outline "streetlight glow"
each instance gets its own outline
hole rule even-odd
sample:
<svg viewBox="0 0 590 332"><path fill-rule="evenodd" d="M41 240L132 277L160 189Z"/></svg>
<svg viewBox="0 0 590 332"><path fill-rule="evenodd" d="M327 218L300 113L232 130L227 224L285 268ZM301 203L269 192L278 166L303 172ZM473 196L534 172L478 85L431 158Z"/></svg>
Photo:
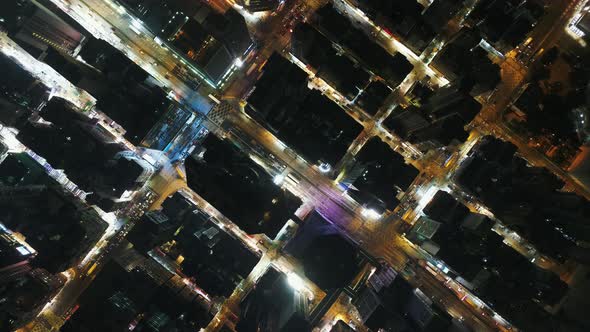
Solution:
<svg viewBox="0 0 590 332"><path fill-rule="evenodd" d="M319 170L323 173L327 173L331 171L331 165L328 163L322 162L319 166Z"/></svg>
<svg viewBox="0 0 590 332"><path fill-rule="evenodd" d="M361 212L362 216L363 216L370 219L379 219L382 215L378 212L375 210L371 208L363 208Z"/></svg>
<svg viewBox="0 0 590 332"><path fill-rule="evenodd" d="M297 274L293 273L289 273L288 275L287 273L287 281L290 286L295 290L299 292L304 291L305 289L304 281Z"/></svg>
<svg viewBox="0 0 590 332"><path fill-rule="evenodd" d="M276 174L273 179L273 183L276 185L280 185L284 182L285 178L286 177L282 174Z"/></svg>

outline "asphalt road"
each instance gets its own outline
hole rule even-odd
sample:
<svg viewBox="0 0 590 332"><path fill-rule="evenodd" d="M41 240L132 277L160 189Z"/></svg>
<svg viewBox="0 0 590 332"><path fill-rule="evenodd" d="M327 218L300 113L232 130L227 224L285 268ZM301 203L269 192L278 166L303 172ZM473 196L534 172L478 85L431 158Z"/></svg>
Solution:
<svg viewBox="0 0 590 332"><path fill-rule="evenodd" d="M302 159L286 153L284 147L273 135L241 113L233 114L234 123L243 131L276 156L279 160L288 165L291 171L300 175L302 179L295 190L304 195L305 199L333 221L353 240L375 257L383 258L393 266L401 270L409 260L423 259L423 254L398 235L396 222L384 223L366 219L360 216L359 206L347 197L327 178ZM191 72L190 66L154 41L153 36L143 27L134 23L130 16L109 1L89 0L52 0L95 35L106 40L127 55L139 65L175 92L179 100L189 102L197 96L214 90L202 83L203 90L198 92L187 86L182 79L170 73L178 65ZM443 280L441 275L433 274L420 267L415 267L416 278L409 281L419 286L436 301L442 301L447 309L457 317L461 317L478 330L496 328L497 322L482 313L475 303L470 303L460 300L455 289ZM496 114L506 107L516 91L525 81L526 69L510 60L503 67L503 82L492 99L496 103L487 105L476 127L503 133L505 129L494 123L498 118ZM551 10L545 19L535 28L533 42L537 50L551 44L559 35L573 8L570 2L561 0L551 4ZM288 40L288 33L277 37L267 36L257 61L262 64L271 52L282 48ZM58 315L74 303L77 291L63 290L63 298L55 308ZM416 55L404 54L416 63L416 79L433 71L428 65L422 63ZM269 31L283 27L286 18L295 6L293 0L293 6L285 9L285 16L274 18ZM376 37L382 43L391 43L392 51L407 52L398 41L393 41L380 34ZM83 289L88 281L79 281L72 284L74 290ZM311 11L323 2L309 1L307 5ZM533 159L534 153L522 148L527 158ZM130 28L133 24L141 33ZM195 79L200 79L195 73Z"/></svg>

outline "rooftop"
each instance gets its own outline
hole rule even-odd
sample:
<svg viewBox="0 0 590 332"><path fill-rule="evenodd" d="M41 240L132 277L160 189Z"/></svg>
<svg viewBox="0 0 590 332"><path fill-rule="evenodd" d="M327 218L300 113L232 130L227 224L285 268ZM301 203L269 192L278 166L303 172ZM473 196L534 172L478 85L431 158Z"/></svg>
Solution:
<svg viewBox="0 0 590 332"><path fill-rule="evenodd" d="M416 168L410 165L406 164L403 157L395 152L385 143L378 138L372 138L363 147L356 157L356 162L350 172L354 172L354 168L361 167L365 170L352 183L353 187L349 191L355 188L359 191L373 194L382 201L384 202L387 209L392 210L396 207L399 202L396 197L398 189L404 192L415 179L419 172Z"/></svg>
<svg viewBox="0 0 590 332"><path fill-rule="evenodd" d="M323 290L327 290L344 287L349 284L352 280L359 272L364 259L360 251L355 245L339 234L337 228L331 224L328 220L324 219L319 213L314 211L307 217L304 225L299 228L294 238L286 247L288 253L301 260L303 264L305 275L315 283Z"/></svg>
<svg viewBox="0 0 590 332"><path fill-rule="evenodd" d="M136 325L139 331L166 331L176 328L181 330L192 329L198 329L206 326L212 317L199 304L183 298L180 294L181 290L173 289L173 285L160 284L149 276L144 270L138 268L128 272L112 260L107 263L87 290L80 299L80 307L60 331L68 332L73 331L108 331L126 330L131 326ZM143 316L143 320L136 320L139 315Z"/></svg>
<svg viewBox="0 0 590 332"><path fill-rule="evenodd" d="M202 146L205 150L203 157L194 156L186 160L185 165L187 172L189 186L247 233L252 234L266 234L270 239L274 239L278 232L301 204L301 200L289 192L274 184L273 179L266 171L230 142L226 140L222 140L210 134L204 141Z"/></svg>
<svg viewBox="0 0 590 332"><path fill-rule="evenodd" d="M201 211L195 213L191 213L178 233L171 239L156 250L164 252L171 259L178 263L183 274L194 280L196 284L212 296L229 296L240 281L248 276L258 261L258 257L247 249L238 239L233 238L211 221Z"/></svg>
<svg viewBox="0 0 590 332"><path fill-rule="evenodd" d="M248 99L247 113L264 125L279 138L313 164L320 160L335 165L345 153L351 143L362 130L362 126L350 117L336 104L316 90L310 90L307 86L305 73L279 55L273 55L266 65L264 73L257 84L256 89Z"/></svg>

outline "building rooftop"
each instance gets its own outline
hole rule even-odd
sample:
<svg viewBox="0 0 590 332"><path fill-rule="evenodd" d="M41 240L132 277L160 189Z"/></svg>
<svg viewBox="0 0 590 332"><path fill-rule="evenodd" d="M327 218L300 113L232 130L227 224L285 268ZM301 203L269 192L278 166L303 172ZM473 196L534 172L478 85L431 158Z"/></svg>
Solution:
<svg viewBox="0 0 590 332"><path fill-rule="evenodd" d="M230 142L226 140L222 140L210 134L204 141L202 146L205 151L203 157L188 158L185 163L189 186L247 233L252 234L266 234L270 239L274 239L282 227L302 203L300 199L275 184L272 177L262 167L257 164Z"/></svg>
<svg viewBox="0 0 590 332"><path fill-rule="evenodd" d="M445 76L453 81L460 81L466 90L471 92L474 96L491 90L501 81L500 72L500 67L491 60L487 50L481 46L482 39L477 30L463 29L459 34L443 48L435 58L433 63L436 68L442 72Z"/></svg>
<svg viewBox="0 0 590 332"><path fill-rule="evenodd" d="M342 320L338 320L335 325L331 328L330 332L352 332L355 330L343 321Z"/></svg>
<svg viewBox="0 0 590 332"><path fill-rule="evenodd" d="M308 300L305 295L298 292L287 282L287 276L271 268L261 277L255 288L240 304L241 314L238 322L236 326L236 331L240 332L273 331L311 331L311 325L306 318L308 314Z"/></svg>
<svg viewBox="0 0 590 332"><path fill-rule="evenodd" d="M212 10L207 4L200 2L194 2L197 7L195 15L179 22L179 27L171 30L168 36L162 37L172 42L170 44L200 68L214 82L219 82L228 69L233 65L235 59L243 57L251 47L253 43L244 18L232 8L222 15ZM185 16L179 12L180 17ZM165 28L163 31L169 32Z"/></svg>
<svg viewBox="0 0 590 332"><path fill-rule="evenodd" d="M440 309L419 289L415 289L400 275L393 273L393 277L389 277L381 288L367 287L353 303L359 311L367 327L373 331L383 330L390 331L451 331L451 316ZM381 272L376 272L369 280L369 285L373 285L370 281Z"/></svg>
<svg viewBox="0 0 590 332"><path fill-rule="evenodd" d="M36 316L50 299L57 294L64 284L66 280L58 275L54 276L42 269L33 269L15 280L9 281L4 280L1 288L0 286L0 297L2 301L0 304L0 328L8 331L13 330L27 323Z"/></svg>
<svg viewBox="0 0 590 332"><path fill-rule="evenodd" d="M36 253L33 249L25 245L10 231L2 224L0 222L0 281L5 282L25 273L31 269L29 261L33 259Z"/></svg>
<svg viewBox="0 0 590 332"><path fill-rule="evenodd" d="M157 249L158 252L162 252L178 264L184 275L192 279L199 287L212 296L229 296L240 281L248 276L258 261L258 257L247 249L239 240L232 237L207 218L209 217L200 211L199 213L191 213L178 233Z"/></svg>
<svg viewBox="0 0 590 332"><path fill-rule="evenodd" d="M106 228L106 224L92 211L83 211L88 208L75 197L65 192L55 180L46 173L45 169L27 154L10 154L6 160L19 160L22 166L26 168L26 175L21 182L10 185L0 186L0 219L6 228L12 231L20 233L25 237L27 242L38 254L32 262L34 267L44 268L53 273L61 272L83 253L87 251L102 234Z"/></svg>
<svg viewBox="0 0 590 332"><path fill-rule="evenodd" d="M88 197L90 201L107 211L111 211L114 202L127 190L136 190L145 179L150 171L149 165L144 161L132 156L128 153L122 155L116 154L126 149L118 143L107 142L94 121L80 115L64 100L54 97L43 110L41 114L44 120L52 123L48 125L29 122L20 127L17 137L23 144L45 159L53 168L62 169L69 178L84 191L93 194Z"/></svg>
<svg viewBox="0 0 590 332"><path fill-rule="evenodd" d="M356 157L356 161L349 171L345 171L345 179L356 176L356 179L348 179L352 184L348 191L358 191L372 194L385 203L385 208L392 211L400 201L396 198L398 190L405 191L415 179L419 172L416 168L410 165L406 164L403 157L392 150L389 145L383 142L378 138L373 138L365 144ZM355 168L361 168L358 172ZM358 203L369 203L362 201Z"/></svg>
<svg viewBox="0 0 590 332"><path fill-rule="evenodd" d="M525 39L527 33L531 31L541 17L546 13L541 3L534 1L520 1L512 0L508 1L488 0L478 2L468 18L473 20L478 29L493 43L501 43L505 44L509 47L515 47Z"/></svg>
<svg viewBox="0 0 590 332"><path fill-rule="evenodd" d="M184 299L181 294L182 290L176 289L173 285L162 284L154 279L143 269L139 267L130 271L126 270L112 260L104 265L99 274L79 300L80 307L60 330L64 332L77 331L109 331L128 330L130 326L139 331L170 331L177 327L180 331L205 327L212 317L200 304Z"/></svg>
<svg viewBox="0 0 590 332"><path fill-rule="evenodd" d="M415 86L411 93L410 105L405 107L397 106L383 123L386 127L402 138L418 146L421 150L426 151L433 148L438 148L461 143L467 139L468 135L464 127L474 119L482 107L468 92L472 85L467 88L461 83L456 83L433 91L421 85Z"/></svg>
<svg viewBox="0 0 590 332"><path fill-rule="evenodd" d="M248 99L247 113L260 122L290 147L314 165L320 160L327 162L334 166L346 152L349 146L362 130L362 126L349 116L338 106L320 92L308 88L304 73L297 75L298 67L277 55L272 57L266 65L264 73L260 79L253 93ZM268 90L263 88L276 83L275 87Z"/></svg>
<svg viewBox="0 0 590 332"><path fill-rule="evenodd" d="M29 170L18 157L13 154L8 154L4 160L0 164L0 185L7 186L15 186L20 184L23 180L29 171Z"/></svg>
<svg viewBox="0 0 590 332"><path fill-rule="evenodd" d="M371 81L368 86L364 89L355 101L357 105L371 115L375 115L383 106L387 98L391 95L392 91L383 81L375 80L377 81Z"/></svg>
<svg viewBox="0 0 590 332"><path fill-rule="evenodd" d="M392 89L398 86L411 71L414 66L400 53L391 54L374 41L360 29L358 28L349 20L341 14L329 3L315 13L319 16L318 25L319 29L325 31L331 40L341 45L350 55L359 60L364 67L383 78L389 85Z"/></svg>
<svg viewBox="0 0 590 332"><path fill-rule="evenodd" d="M404 43L418 53L424 50L427 45L433 40L436 34L434 30L425 22L423 13L424 7L419 2L412 0L406 0L391 2L387 2L370 0L361 2L358 6L380 26L393 32L404 41Z"/></svg>
<svg viewBox="0 0 590 332"><path fill-rule="evenodd" d="M301 260L303 265L305 275L311 280L324 290L328 290L343 287L349 284L358 273L364 260L358 248L338 233L336 227L318 213L314 211L307 217L304 225L298 229L297 233L293 239L289 243L286 248L288 253Z"/></svg>
<svg viewBox="0 0 590 332"><path fill-rule="evenodd" d="M468 208L459 202L450 194L444 191L438 191L422 211L429 217L437 221L444 223L459 223L466 217L469 212Z"/></svg>
<svg viewBox="0 0 590 332"><path fill-rule="evenodd" d="M348 57L333 47L325 47L333 44L332 41L311 25L304 23L295 27L293 32L292 53L299 59L317 71L316 75L325 81L336 90L349 100L353 100L356 95L369 83L370 75L367 71L360 67Z"/></svg>
<svg viewBox="0 0 590 332"><path fill-rule="evenodd" d="M559 260L563 260L567 258L571 249L576 247L575 241L586 238L587 234L568 227L570 219L586 220L584 213L585 209L578 210L575 217L558 212L559 208L554 205L556 194L563 185L562 181L546 169L528 166L527 162L514 154L515 148L509 144L487 137L482 140L458 175L458 183L475 196L482 200L500 220L510 223L511 227L528 240L543 253ZM543 220L546 222L538 223L534 220Z"/></svg>

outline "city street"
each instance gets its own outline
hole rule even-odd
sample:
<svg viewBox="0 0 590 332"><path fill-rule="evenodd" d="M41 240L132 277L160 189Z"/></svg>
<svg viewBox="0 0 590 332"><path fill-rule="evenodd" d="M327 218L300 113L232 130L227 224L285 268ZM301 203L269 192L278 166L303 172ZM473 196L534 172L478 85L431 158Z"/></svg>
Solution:
<svg viewBox="0 0 590 332"><path fill-rule="evenodd" d="M374 257L383 259L397 270L403 270L408 263L415 276L408 281L419 287L434 300L444 304L453 317L461 319L477 331L512 328L500 316L487 314L481 301L441 272L413 263L427 261L428 257L399 233L400 219L395 213L375 220L362 216L360 205L345 195L335 183L302 158L296 155L283 143L242 111L238 100L233 99L233 111L229 119L235 128L249 137L287 166L287 171L302 179L295 185L286 184L287 188L301 196L306 206L315 208L330 220L352 240ZM89 0L51 0L95 36L104 39L127 56L172 91L175 98L198 113L208 95L216 93L217 82L210 82L186 61L165 46L160 45L152 34L122 7L111 1ZM343 107L346 112L364 126L365 130L355 141L346 158L351 158L370 137L378 136L429 176L412 184L416 189L415 201L424 202L435 193L437 188L452 188L452 171L456 170L481 135L472 135L459 151L457 158L444 168L426 163L421 152L383 128L380 124L415 82L428 76L434 85L443 86L449 82L432 68L427 60L432 59L441 46L428 48L433 53L418 55L378 27L347 1L338 1L338 5L391 53L400 52L414 65L413 71L394 93L388 106L371 118L362 110L346 105L339 93L317 78L313 81L317 88ZM271 265L286 273L296 273L301 270L292 259L281 254L274 242L261 244L258 240L248 236L195 192L186 187L186 180L174 165L166 165L148 186L159 196L155 207L167 196L180 188L182 193L206 212L213 216L218 225L243 242L249 249L263 257L250 275L226 302L207 330L216 331L236 312L238 304ZM491 134L509 140L519 148L519 152L533 165L546 167L564 179L570 187L586 197L590 197L588 189L527 144L502 122L501 112L513 101L517 92L527 80L528 69L515 59L518 53L512 53L502 65L502 82L484 105L483 110L471 127L477 134ZM35 330L35 324L50 324L55 328L101 268L91 268L99 264L122 239L133 223L126 223L124 227L113 232L103 239L94 253L97 257L90 260L79 270L72 272L67 285L27 330ZM253 83L252 78L243 76L243 70L264 63L272 51L282 51L289 40L288 34L277 35L272 33L282 27L284 20L295 7L295 0L268 24L260 25L271 33L260 33L262 46L253 62L244 64L244 69L235 68L238 78L227 90L226 97L240 97ZM549 48L562 33L579 1L560 0L551 3L548 13L532 32L532 58L539 50ZM65 82L53 83L61 75L55 74L43 80L51 86L65 86L55 91L66 99L77 101L77 106L83 108L93 102L92 97ZM196 91L172 72L178 66L185 68L202 84ZM332 317L347 317L354 320L349 314L350 309L341 298L328 314ZM315 305L326 295L307 279L303 278L307 289L314 295ZM1 36L0 45L6 54L15 54L10 40ZM414 211L399 211L399 215L411 212L416 218L426 203L424 203L413 207ZM310 1L306 5L310 14L324 2ZM210 130L233 139L241 139L212 126ZM28 70L42 76L52 69L39 70L28 65ZM291 59L311 76L316 75L303 65ZM515 248L523 244L519 241L512 241Z"/></svg>

